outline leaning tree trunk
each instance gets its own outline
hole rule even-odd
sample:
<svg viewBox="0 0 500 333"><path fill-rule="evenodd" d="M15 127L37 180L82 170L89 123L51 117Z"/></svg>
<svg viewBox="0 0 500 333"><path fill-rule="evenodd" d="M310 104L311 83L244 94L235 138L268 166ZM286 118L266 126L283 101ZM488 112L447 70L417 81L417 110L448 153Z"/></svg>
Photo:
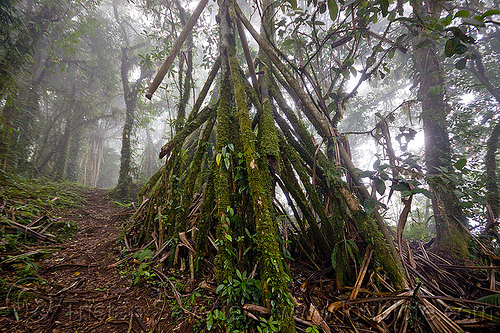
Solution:
<svg viewBox="0 0 500 333"><path fill-rule="evenodd" d="M459 200L455 193L456 185L453 179L454 169L451 160L451 150L448 132L447 116L450 108L445 101L445 91L444 72L436 51L436 42L425 35L425 29L421 28L413 41L414 49L413 53L416 71L419 75L419 97L421 101L422 111L421 116L423 124L425 139L425 162L427 170L427 179L433 195L432 202L436 227L435 249L445 253L454 258L461 259L467 258L468 253L468 242L470 237L466 231L467 222L462 210ZM422 18L427 14L416 1L412 3L415 14Z"/></svg>

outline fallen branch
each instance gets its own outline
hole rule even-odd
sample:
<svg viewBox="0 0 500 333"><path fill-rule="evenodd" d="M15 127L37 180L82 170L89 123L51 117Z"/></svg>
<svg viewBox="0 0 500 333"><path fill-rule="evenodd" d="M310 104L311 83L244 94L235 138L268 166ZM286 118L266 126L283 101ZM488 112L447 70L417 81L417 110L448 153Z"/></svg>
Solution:
<svg viewBox="0 0 500 333"><path fill-rule="evenodd" d="M29 227L18 223L13 221L9 221L5 223L14 227L18 230L23 233L31 236L39 240L54 243L59 243L59 241L52 236L45 235L35 231Z"/></svg>

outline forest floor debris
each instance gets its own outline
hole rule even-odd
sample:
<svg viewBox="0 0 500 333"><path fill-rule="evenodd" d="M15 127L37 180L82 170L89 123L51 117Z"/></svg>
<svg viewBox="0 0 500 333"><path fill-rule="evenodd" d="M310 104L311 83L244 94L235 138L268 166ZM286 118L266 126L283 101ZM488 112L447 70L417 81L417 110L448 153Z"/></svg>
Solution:
<svg viewBox="0 0 500 333"><path fill-rule="evenodd" d="M4 303L0 305L0 332L178 332L207 331L209 317L212 332L219 331L221 321L215 318L221 305L217 295L214 277L209 274L198 280L190 280L189 271L166 270L157 265L154 252L146 247L139 249L128 248L121 239L124 224L134 211L130 208L113 204L106 191L85 189L80 195L86 198L85 204L60 214L60 222L73 222L76 226L76 234L64 243L56 244L37 238L27 245L23 245L23 252L2 252L0 277ZM368 249L358 272L358 283L353 287L337 288L331 269L316 270L299 259L291 263L293 281L291 290L296 304L295 320L298 332L411 332L428 331L433 332L496 331L500 309L497 292L500 288L492 273L499 267L458 265L419 246L405 248L404 263L412 279L413 290L398 293L391 291L391 283L380 269L373 266ZM269 309L255 304L242 304L243 313L255 322L269 323ZM477 298L484 295L489 295L489 300ZM44 220L50 221L52 217L48 216Z"/></svg>
<svg viewBox="0 0 500 333"><path fill-rule="evenodd" d="M55 247L39 242L29 246L32 251L3 260L0 274L5 300L0 306L0 332L133 332L150 331L159 321L161 315L168 319L169 314L164 311L164 299L160 297L161 289L153 284L140 284L132 285L133 265L126 264L109 270L108 266L122 259L119 239L122 226L124 208L111 205L111 201L104 190L92 190L84 194L87 198L87 202L84 206L65 213L62 217L62 221L73 221L79 230L68 242ZM28 264L18 258L37 255L36 259L31 259L32 270L23 274L18 273L20 266ZM168 330L164 324L161 331ZM39 253L47 253L40 257Z"/></svg>

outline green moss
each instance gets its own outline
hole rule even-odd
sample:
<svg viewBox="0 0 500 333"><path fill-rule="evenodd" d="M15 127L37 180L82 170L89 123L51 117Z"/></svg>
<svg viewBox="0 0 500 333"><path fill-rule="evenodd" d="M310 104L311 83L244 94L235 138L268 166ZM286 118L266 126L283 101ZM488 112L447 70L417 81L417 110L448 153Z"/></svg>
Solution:
<svg viewBox="0 0 500 333"><path fill-rule="evenodd" d="M247 107L245 88L236 57L230 57L229 61L239 122L250 191L252 198L256 224L256 233L257 247L261 255L260 270L264 301L265 305L270 307L277 317L281 319L284 327L283 332L295 332L293 318L293 307L289 298L288 279L283 266L282 256L278 244L278 238L275 218L272 212L272 200L269 188L270 178L269 171L256 151L255 135L251 128L251 124ZM271 308L271 298L276 306Z"/></svg>
<svg viewBox="0 0 500 333"><path fill-rule="evenodd" d="M153 187L154 188L155 187L160 177L164 174L165 170L165 165L162 165L158 171L150 177L150 178L144 186L140 189L139 194L139 199L142 200L142 197L150 197L150 193Z"/></svg>
<svg viewBox="0 0 500 333"><path fill-rule="evenodd" d="M269 159L278 160L279 152L278 138L277 131L274 121L273 112L270 101L267 97L266 99L264 99L262 104L263 108L263 112L260 118L259 125L259 142L261 150L265 155Z"/></svg>
<svg viewBox="0 0 500 333"><path fill-rule="evenodd" d="M210 230L213 223L213 212L215 201L214 171L216 168L216 164L214 160L211 164L208 174L205 191L203 195L203 200L201 208L201 214L200 221L198 225L198 232L196 236L197 251L195 257L195 272L198 273L200 272L200 263L203 259L206 254L207 250L206 248L209 230Z"/></svg>
<svg viewBox="0 0 500 333"><path fill-rule="evenodd" d="M220 284L234 271L234 258L229 255L232 251L232 247L228 240L232 238L230 226L228 222L230 218L227 213L228 207L231 207L230 189L232 185L229 171L226 167L225 163L219 163L215 168L215 183L216 199L219 223L217 224L216 235L219 246L219 250L216 259L216 279ZM231 84L228 73L225 73L221 86L221 94L217 111L217 144L216 155L222 153L222 148L228 146L230 142L231 134Z"/></svg>
<svg viewBox="0 0 500 333"><path fill-rule="evenodd" d="M391 255L390 251L385 239L379 230L372 216L371 216L360 209L353 212L352 217L355 226L364 242L372 246L375 258L382 266L397 290L406 288L406 282L402 273Z"/></svg>
<svg viewBox="0 0 500 333"><path fill-rule="evenodd" d="M177 213L176 222L176 227L173 234L178 234L178 233L186 230L189 210L193 198L196 179L200 176L200 172L206 150L206 145L210 138L215 122L215 117L211 117L207 122L201 138L189 168L187 177L181 188L183 189L181 208Z"/></svg>

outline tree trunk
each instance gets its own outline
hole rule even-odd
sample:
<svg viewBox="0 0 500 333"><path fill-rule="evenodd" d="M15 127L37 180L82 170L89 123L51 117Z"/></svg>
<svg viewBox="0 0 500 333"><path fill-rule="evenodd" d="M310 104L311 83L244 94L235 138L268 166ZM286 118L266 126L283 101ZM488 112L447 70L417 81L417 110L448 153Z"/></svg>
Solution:
<svg viewBox="0 0 500 333"><path fill-rule="evenodd" d="M67 161L67 156L70 139L71 134L72 130L72 116L71 111L68 111L69 114L67 114L64 132L59 146L56 164L55 165L55 180L61 180L65 177L65 173Z"/></svg>
<svg viewBox="0 0 500 333"><path fill-rule="evenodd" d="M491 230L498 225L498 220L500 216L500 194L498 185L497 164L495 157L499 147L500 123L498 123L493 129L487 142L487 149L485 157L486 179L486 200L488 207L488 221L485 231Z"/></svg>
<svg viewBox="0 0 500 333"><path fill-rule="evenodd" d="M497 232L493 229L499 224L498 218L500 217L500 196L498 183L499 181L496 170L497 170L496 153L499 147L500 123L497 123L494 127L487 142L487 148L485 158L486 180L486 197L488 222L485 228L486 232L490 231ZM470 70L476 78L487 90L496 100L500 104L500 88L491 83L486 73L486 71L483 65L481 53L475 48L471 47L473 55L475 56L471 63ZM488 115L492 116L493 112Z"/></svg>
<svg viewBox="0 0 500 333"><path fill-rule="evenodd" d="M116 192L119 198L124 199L129 199L131 195L132 178L131 173L132 157L131 142L131 138L133 134L135 111L138 95L138 83L132 87L130 87L128 74L131 66L131 62L127 54L127 50L123 47L122 52L121 77L126 108L125 122L122 134L122 144L121 151L120 168L118 182L116 189Z"/></svg>
<svg viewBox="0 0 500 333"><path fill-rule="evenodd" d="M432 204L436 226L435 250L445 253L454 258L461 259L467 258L469 235L464 229L468 225L462 210L459 200L455 193L456 189L454 170L451 159L451 150L448 132L447 116L450 108L445 101L445 86L443 70L436 51L436 42L432 39L425 36L425 30L421 27L413 41L414 49L413 53L416 71L419 75L419 98L422 108L421 119L422 117L425 139L425 162L427 170L427 180L433 193ZM413 9L417 16L423 18L428 14L420 7L420 3L412 1Z"/></svg>
<svg viewBox="0 0 500 333"><path fill-rule="evenodd" d="M66 176L67 180L77 182L78 180L79 169L78 166L82 144L82 129L79 127L75 128L71 137L68 149L69 155L67 159L66 168Z"/></svg>

